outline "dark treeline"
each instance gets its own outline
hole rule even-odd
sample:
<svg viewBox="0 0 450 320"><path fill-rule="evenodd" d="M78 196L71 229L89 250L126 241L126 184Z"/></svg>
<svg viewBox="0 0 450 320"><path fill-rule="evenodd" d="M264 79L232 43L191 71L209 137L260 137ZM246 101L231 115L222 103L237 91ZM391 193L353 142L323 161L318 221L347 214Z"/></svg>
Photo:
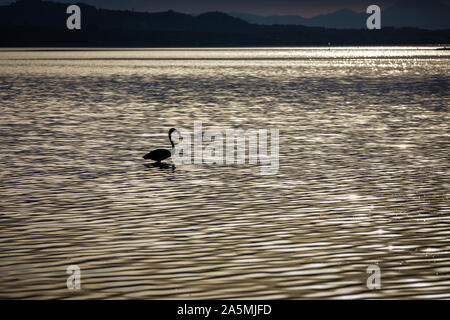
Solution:
<svg viewBox="0 0 450 320"><path fill-rule="evenodd" d="M223 13L217 12L207 13L196 16L169 11L160 13L148 13L99 9L85 4L80 4L82 15L82 30L67 30L66 25L66 11L67 5L63 3L34 1L27 0L0 7L0 46L168 46L242 46L265 45L326 45L330 43L335 45L416 44L437 44L450 42L450 30L433 31L410 28L383 28L379 30L352 29L348 30L328 29L315 27L274 25L266 26L251 24Z"/></svg>

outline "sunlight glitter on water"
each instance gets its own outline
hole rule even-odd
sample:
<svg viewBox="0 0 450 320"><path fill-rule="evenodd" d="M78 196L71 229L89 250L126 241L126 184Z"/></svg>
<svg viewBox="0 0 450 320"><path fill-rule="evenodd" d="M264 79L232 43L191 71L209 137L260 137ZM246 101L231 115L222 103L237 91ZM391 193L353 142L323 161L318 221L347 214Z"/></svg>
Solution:
<svg viewBox="0 0 450 320"><path fill-rule="evenodd" d="M324 48L186 49L51 51L0 51L0 178L0 228L0 298L249 298L253 297L304 298L450 298L450 241L448 187L449 171L448 111L449 53L428 48ZM277 175L262 177L256 165L213 166L190 165L162 168L144 166L142 155L154 148L168 148L167 130L172 127L191 129L196 120L203 121L205 128L280 128L280 168ZM82 271L82 291L75 292L66 289L66 266L76 264ZM367 265L380 265L383 289L371 291L366 287Z"/></svg>

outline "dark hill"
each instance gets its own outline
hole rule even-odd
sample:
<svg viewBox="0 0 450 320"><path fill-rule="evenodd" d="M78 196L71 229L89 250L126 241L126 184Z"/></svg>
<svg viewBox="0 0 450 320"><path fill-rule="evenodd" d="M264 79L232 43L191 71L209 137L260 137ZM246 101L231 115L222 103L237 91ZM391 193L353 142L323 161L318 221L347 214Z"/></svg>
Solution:
<svg viewBox="0 0 450 320"><path fill-rule="evenodd" d="M433 30L450 29L450 7L439 0L398 0L393 5L382 10L381 18L383 27L402 27L419 28ZM287 15L259 16L251 14L235 12L229 14L235 17L240 18L248 22L266 25L283 24L312 26L319 27L344 29L349 28L362 29L366 28L366 21L368 16L365 12L356 12L346 9L326 14L320 15L310 18L305 18L293 15Z"/></svg>
<svg viewBox="0 0 450 320"><path fill-rule="evenodd" d="M346 45L403 44L434 44L450 42L450 30L430 31L408 28L387 28L377 31L351 29L347 30L329 29L314 27L279 25L265 26L253 24L220 12L210 12L195 16L171 11L155 13L148 13L100 9L84 4L79 4L82 12L82 30L67 30L66 25L66 4L36 0L22 0L7 6L0 6L0 46L151 46L232 46L273 45L327 45L328 43Z"/></svg>

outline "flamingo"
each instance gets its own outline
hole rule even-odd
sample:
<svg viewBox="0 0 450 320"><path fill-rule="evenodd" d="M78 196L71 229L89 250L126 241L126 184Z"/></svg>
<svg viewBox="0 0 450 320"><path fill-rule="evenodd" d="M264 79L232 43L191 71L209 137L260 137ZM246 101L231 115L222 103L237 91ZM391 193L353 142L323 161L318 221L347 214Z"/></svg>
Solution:
<svg viewBox="0 0 450 320"><path fill-rule="evenodd" d="M168 133L170 142L172 147L171 151L170 151L166 149L157 149L150 152L143 156L144 159L148 160L148 159L156 161L157 164L160 164L162 160L164 160L171 157L171 156L174 151L175 146L172 140L171 134L177 129L171 128Z"/></svg>

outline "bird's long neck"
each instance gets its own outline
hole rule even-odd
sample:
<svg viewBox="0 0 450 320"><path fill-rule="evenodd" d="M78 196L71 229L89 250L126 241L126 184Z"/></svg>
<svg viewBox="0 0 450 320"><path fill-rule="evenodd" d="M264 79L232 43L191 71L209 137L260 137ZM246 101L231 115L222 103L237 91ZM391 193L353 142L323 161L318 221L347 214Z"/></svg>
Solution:
<svg viewBox="0 0 450 320"><path fill-rule="evenodd" d="M171 138L172 132L170 132L169 135L169 140L171 144L173 150L175 147L175 146L172 140L172 136Z"/></svg>

